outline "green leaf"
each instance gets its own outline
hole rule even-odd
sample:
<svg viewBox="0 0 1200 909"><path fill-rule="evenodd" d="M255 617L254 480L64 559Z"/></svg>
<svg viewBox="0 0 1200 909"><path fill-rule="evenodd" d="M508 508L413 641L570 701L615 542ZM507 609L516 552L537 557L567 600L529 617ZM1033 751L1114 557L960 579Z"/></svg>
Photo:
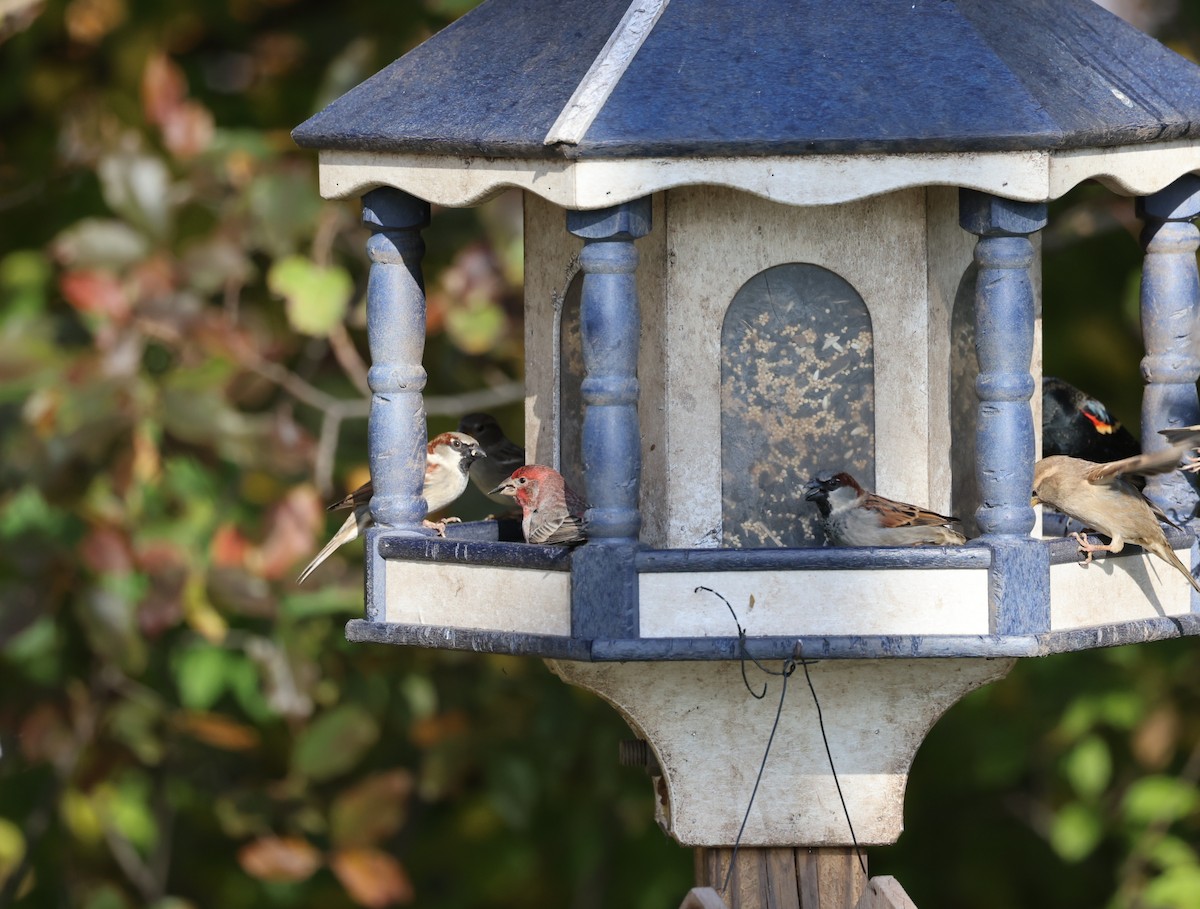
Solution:
<svg viewBox="0 0 1200 909"><path fill-rule="evenodd" d="M332 586L309 592L292 593L282 597L281 608L283 614L293 618L344 614L356 616L363 612L362 592L357 588L333 587Z"/></svg>
<svg viewBox="0 0 1200 909"><path fill-rule="evenodd" d="M49 504L34 485L26 485L19 489L0 509L0 539L26 539L35 534L43 534L52 538L61 538L67 535L68 529L75 520L64 511Z"/></svg>
<svg viewBox="0 0 1200 909"><path fill-rule="evenodd" d="M1157 775L1139 779L1130 786L1123 801L1123 813L1129 821L1141 825L1157 822L1177 820L1188 815L1196 808L1200 798L1194 785L1183 780L1166 776Z"/></svg>
<svg viewBox="0 0 1200 909"><path fill-rule="evenodd" d="M25 853L26 847L25 839L21 828L7 819L0 817L0 887L20 863Z"/></svg>
<svg viewBox="0 0 1200 909"><path fill-rule="evenodd" d="M174 668L181 703L188 708L199 710L209 710L227 689L227 679L232 655L222 647L202 644L189 648L178 655Z"/></svg>
<svg viewBox="0 0 1200 909"><path fill-rule="evenodd" d="M1050 841L1053 848L1063 860L1070 862L1080 861L1092 853L1100 841L1103 832L1099 816L1088 806L1078 802L1065 805L1054 817L1050 831Z"/></svg>
<svg viewBox="0 0 1200 909"><path fill-rule="evenodd" d="M491 300L470 300L467 306L452 309L446 313L446 330L455 345L465 353L479 355L492 350L504 333L507 326L507 318L502 308Z"/></svg>
<svg viewBox="0 0 1200 909"><path fill-rule="evenodd" d="M1111 778L1112 768L1112 760L1108 746L1103 739L1095 735L1090 735L1079 742L1069 751L1064 760L1064 772L1075 792L1081 796L1092 797L1099 795L1107 786Z"/></svg>
<svg viewBox="0 0 1200 909"><path fill-rule="evenodd" d="M1165 869L1180 865L1200 865L1200 858L1193 847L1182 838L1167 835L1156 841L1147 843L1145 847L1147 856L1158 868Z"/></svg>
<svg viewBox="0 0 1200 909"><path fill-rule="evenodd" d="M1156 909L1193 909L1200 904L1200 868L1194 865L1173 867L1154 879L1145 887L1139 904Z"/></svg>
<svg viewBox="0 0 1200 909"><path fill-rule="evenodd" d="M171 211L170 174L166 165L161 159L135 150L122 150L103 156L97 168L104 199L112 210L145 229L153 236L162 236L166 233Z"/></svg>
<svg viewBox="0 0 1200 909"><path fill-rule="evenodd" d="M114 219L85 218L76 222L69 228L58 235L53 242L54 251L58 258L73 268L91 268L104 267L116 270L127 268L144 258L149 250L149 245L144 236L122 221Z"/></svg>
<svg viewBox="0 0 1200 909"><path fill-rule="evenodd" d="M374 719L365 709L354 704L344 704L321 715L298 737L292 753L292 767L295 772L314 780L323 780L337 776L353 768L379 737L379 728Z"/></svg>
<svg viewBox="0 0 1200 909"><path fill-rule="evenodd" d="M149 850L158 838L158 828L150 803L151 792L148 778L143 773L125 772L114 787L102 789L102 811L106 821L124 838L144 852Z"/></svg>
<svg viewBox="0 0 1200 909"><path fill-rule="evenodd" d="M51 278L51 268L44 253L32 250L18 250L5 255L0 261L0 315L6 322L14 317L27 317L45 310L48 286Z"/></svg>
<svg viewBox="0 0 1200 909"><path fill-rule="evenodd" d="M346 270L337 266L321 267L302 256L292 255L276 261L268 271L268 286L273 293L285 297L288 320L295 330L317 337L326 337L333 328L344 320L353 288L353 281Z"/></svg>

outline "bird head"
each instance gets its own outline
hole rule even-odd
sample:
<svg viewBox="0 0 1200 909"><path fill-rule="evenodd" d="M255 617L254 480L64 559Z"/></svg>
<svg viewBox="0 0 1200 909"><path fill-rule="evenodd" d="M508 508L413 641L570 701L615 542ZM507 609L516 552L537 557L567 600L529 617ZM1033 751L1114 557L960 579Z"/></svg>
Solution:
<svg viewBox="0 0 1200 909"><path fill-rule="evenodd" d="M466 414L460 419L459 432L467 435L477 440L479 444L486 448L497 443L506 437L495 417L487 413L477 412Z"/></svg>
<svg viewBox="0 0 1200 909"><path fill-rule="evenodd" d="M852 501L863 494L863 489L852 476L845 472L839 472L831 475L819 475L810 480L804 487L805 499L815 503L824 518L828 516L833 506L842 500Z"/></svg>
<svg viewBox="0 0 1200 909"><path fill-rule="evenodd" d="M541 477L539 465L526 465L515 470L509 477L488 493L490 495L505 495L514 497L519 501L526 501L536 495Z"/></svg>
<svg viewBox="0 0 1200 909"><path fill-rule="evenodd" d="M448 467L456 465L465 474L476 459L487 457L475 438L460 432L445 432L436 436L429 442L427 450L428 460Z"/></svg>

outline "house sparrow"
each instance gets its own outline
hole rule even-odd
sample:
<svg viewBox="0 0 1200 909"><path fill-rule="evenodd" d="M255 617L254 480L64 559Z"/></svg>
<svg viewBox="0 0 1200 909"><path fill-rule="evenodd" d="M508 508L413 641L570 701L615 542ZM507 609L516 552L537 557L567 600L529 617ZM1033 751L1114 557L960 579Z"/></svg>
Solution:
<svg viewBox="0 0 1200 909"><path fill-rule="evenodd" d="M427 504L427 514L435 512L451 504L465 491L471 466L479 458L487 458L474 438L459 432L446 432L435 437L428 442L424 485L422 494ZM349 508L353 511L327 544L306 567L297 579L301 584L329 555L342 545L355 539L374 522L369 508L374 486L369 481L353 492L328 507L329 512ZM444 522L440 525L425 520L425 526L443 530Z"/></svg>
<svg viewBox="0 0 1200 909"><path fill-rule="evenodd" d="M583 519L588 504L566 484L560 473L550 467L539 465L527 465L517 469L491 493L514 497L523 511L522 530L527 543L546 544L576 544L586 541L586 531Z"/></svg>
<svg viewBox="0 0 1200 909"><path fill-rule="evenodd" d="M1141 449L1136 439L1118 422L1112 417L1104 404L1063 380L1047 376L1042 382L1042 455L1046 457L1057 455L1065 455L1095 462L1108 462L1135 456Z"/></svg>
<svg viewBox="0 0 1200 909"><path fill-rule="evenodd" d="M805 485L805 498L815 503L820 511L822 527L829 543L835 546L901 546L925 544L958 545L966 542L965 536L951 526L960 523L957 518L940 515L916 506L895 501L867 492L847 473L841 472L827 478L814 478Z"/></svg>
<svg viewBox="0 0 1200 909"><path fill-rule="evenodd" d="M1171 444L1166 449L1107 463L1098 463L1060 455L1040 459L1034 469L1033 504L1044 502L1112 540L1108 545L1091 543L1082 532L1071 533L1086 556L1082 564L1089 564L1095 551L1120 552L1128 541L1160 557L1186 576L1195 589L1200 593L1200 584L1170 548L1159 522L1171 523L1161 511L1142 495L1130 479L1135 475L1146 476L1169 472L1177 467L1186 451L1200 444L1200 426L1161 431Z"/></svg>
<svg viewBox="0 0 1200 909"><path fill-rule="evenodd" d="M510 505L508 498L502 495L491 495L489 491L500 484L518 468L525 464L525 450L508 439L494 417L486 413L471 413L463 416L459 424L459 431L476 439L487 457L472 469L470 478L477 488L499 504Z"/></svg>

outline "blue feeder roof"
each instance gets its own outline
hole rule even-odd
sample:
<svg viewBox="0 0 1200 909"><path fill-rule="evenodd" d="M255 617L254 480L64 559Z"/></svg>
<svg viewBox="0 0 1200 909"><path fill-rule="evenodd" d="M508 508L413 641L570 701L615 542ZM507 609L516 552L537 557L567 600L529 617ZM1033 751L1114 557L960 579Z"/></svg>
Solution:
<svg viewBox="0 0 1200 909"><path fill-rule="evenodd" d="M294 129L296 143L312 149L503 158L591 158L745 156L883 152L968 152L1097 148L1200 137L1200 68L1088 0L676 0L637 0L636 9L662 12L639 32L628 16L629 0L488 0ZM555 123L582 96L583 117L565 142ZM604 51L633 36L628 54L604 57Z"/></svg>

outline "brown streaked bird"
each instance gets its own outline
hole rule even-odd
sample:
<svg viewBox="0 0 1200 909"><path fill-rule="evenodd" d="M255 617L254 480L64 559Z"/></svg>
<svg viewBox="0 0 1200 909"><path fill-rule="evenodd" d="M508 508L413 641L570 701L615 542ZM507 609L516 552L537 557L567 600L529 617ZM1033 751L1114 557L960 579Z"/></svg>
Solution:
<svg viewBox="0 0 1200 909"><path fill-rule="evenodd" d="M422 495L427 502L427 515L446 507L460 497L466 488L471 465L479 458L487 458L475 439L460 432L445 432L428 441L424 483ZM357 538L373 521L369 507L374 485L369 481L350 494L329 506L328 510L333 511L350 508L352 512L337 532L300 574L297 583L303 583L322 562L339 547ZM442 532L445 523L438 524L425 520L425 525Z"/></svg>
<svg viewBox="0 0 1200 909"><path fill-rule="evenodd" d="M805 498L817 505L821 516L820 522L829 543L834 546L868 546L959 545L966 542L966 537L954 526L961 524L957 518L943 515L913 505L892 500L868 492L848 473L840 472L831 476L813 478L805 485Z"/></svg>
<svg viewBox="0 0 1200 909"><path fill-rule="evenodd" d="M586 542L584 519L587 503L566 484L562 476L555 469L542 465L521 466L491 492L513 497L521 507L523 512L522 529L526 542L538 544L576 544Z"/></svg>
<svg viewBox="0 0 1200 909"><path fill-rule="evenodd" d="M459 422L459 431L475 438L486 455L486 459L478 462L470 472L470 481L482 492L497 503L510 506L511 502L508 497L490 492L519 468L525 465L525 450L508 438L492 414L475 412L464 415Z"/></svg>
<svg viewBox="0 0 1200 909"><path fill-rule="evenodd" d="M1170 443L1168 448L1108 463L1098 463L1061 455L1044 458L1035 464L1032 502L1044 502L1111 540L1108 544L1091 543L1082 532L1071 533L1085 556L1082 565L1090 563L1095 551L1119 553L1127 542L1135 544L1159 557L1184 575L1199 593L1200 584L1170 547L1159 521L1172 522L1139 491L1130 478L1166 473L1176 469L1187 451L1200 445L1200 426L1160 431Z"/></svg>

